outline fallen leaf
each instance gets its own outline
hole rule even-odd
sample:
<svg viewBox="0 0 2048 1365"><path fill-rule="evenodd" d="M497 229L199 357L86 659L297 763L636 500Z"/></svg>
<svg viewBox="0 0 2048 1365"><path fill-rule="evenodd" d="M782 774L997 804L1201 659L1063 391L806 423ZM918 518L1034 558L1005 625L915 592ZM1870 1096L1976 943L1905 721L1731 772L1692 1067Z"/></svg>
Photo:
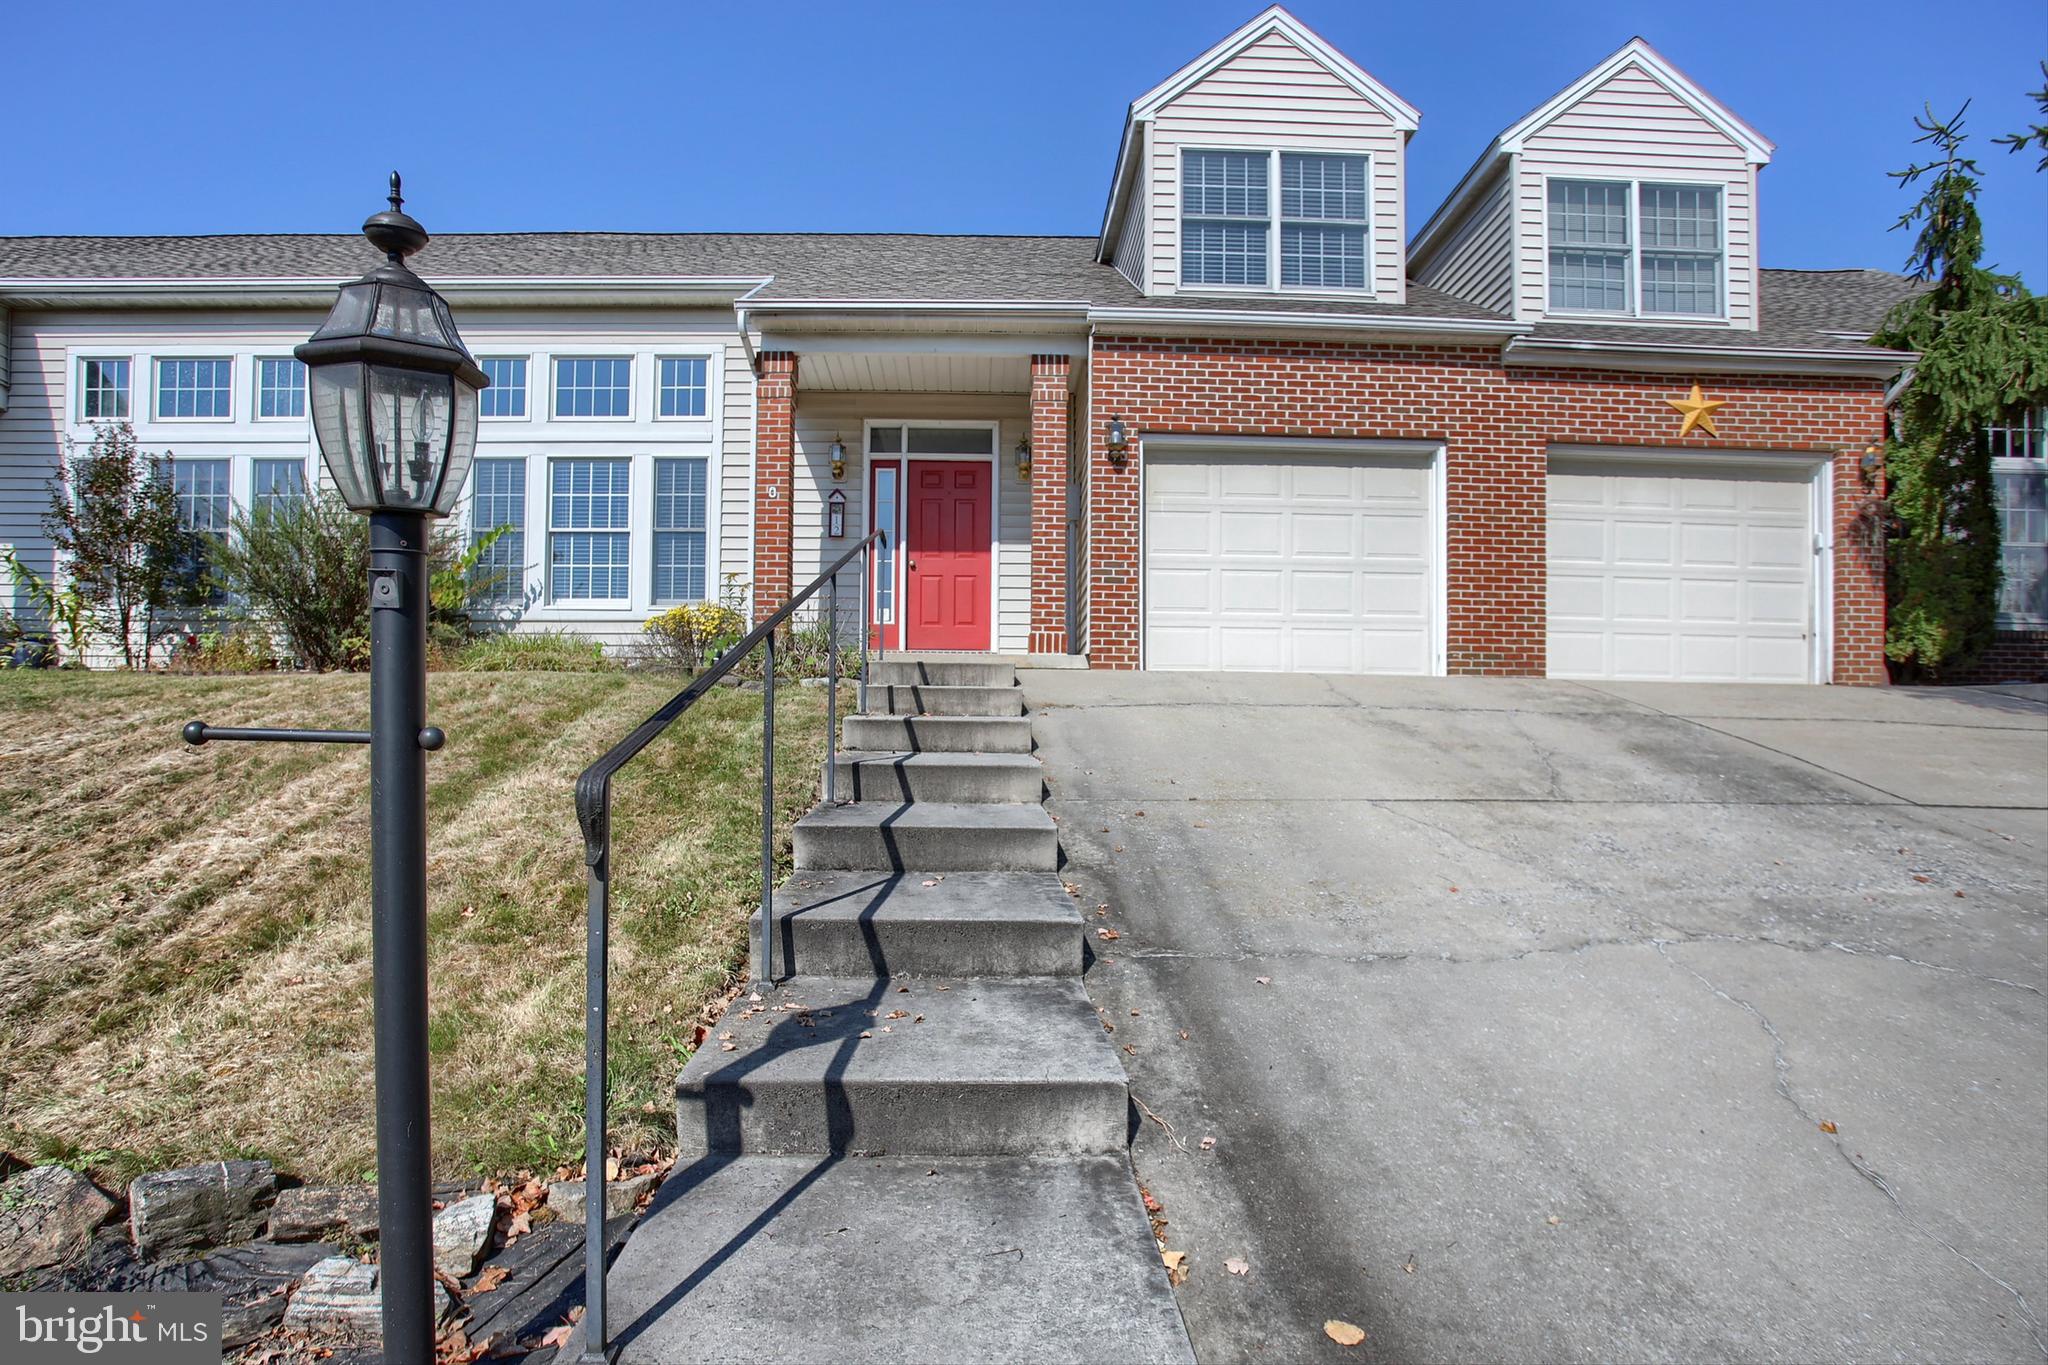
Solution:
<svg viewBox="0 0 2048 1365"><path fill-rule="evenodd" d="M918 1014L913 1017L912 1022L915 1023L919 1023L924 1022L925 1018L924 1014Z"/></svg>
<svg viewBox="0 0 2048 1365"><path fill-rule="evenodd" d="M885 1017L892 1020L908 1017L909 1012L900 1008L890 1011Z"/></svg>
<svg viewBox="0 0 2048 1365"><path fill-rule="evenodd" d="M1164 1206L1146 1189L1141 1186L1141 1195L1144 1205L1148 1212L1153 1213L1160 1212Z"/></svg>
<svg viewBox="0 0 2048 1365"><path fill-rule="evenodd" d="M1362 1329L1351 1323L1334 1319L1325 1321L1323 1328L1325 1335L1340 1346L1354 1347L1363 1343L1366 1339L1366 1334Z"/></svg>
<svg viewBox="0 0 2048 1365"><path fill-rule="evenodd" d="M1179 1040L1186 1041L1190 1039L1190 1033L1187 1029L1182 1029L1178 1031Z"/></svg>
<svg viewBox="0 0 2048 1365"><path fill-rule="evenodd" d="M470 1291L473 1294L489 1293L499 1287L510 1274L510 1268L502 1265L494 1265L486 1268L480 1275Z"/></svg>
<svg viewBox="0 0 2048 1365"><path fill-rule="evenodd" d="M1205 1136L1200 1141L1199 1146L1201 1150L1206 1151L1213 1150L1217 1144L1217 1139L1213 1136Z"/></svg>
<svg viewBox="0 0 2048 1365"><path fill-rule="evenodd" d="M1838 1132L1837 1125L1831 1121L1824 1120L1819 1123L1819 1127L1822 1132L1832 1135Z"/></svg>
<svg viewBox="0 0 2048 1365"><path fill-rule="evenodd" d="M541 1348L561 1348L567 1345L572 1331L571 1327L567 1325L561 1325L551 1329L541 1338Z"/></svg>
<svg viewBox="0 0 2048 1365"><path fill-rule="evenodd" d="M737 1044L733 1042L721 1042L720 1047L722 1052L731 1052L737 1050Z"/></svg>
<svg viewBox="0 0 2048 1365"><path fill-rule="evenodd" d="M1460 892L1460 886L1453 884L1448 887L1449 892L1455 894Z"/></svg>
<svg viewBox="0 0 2048 1365"><path fill-rule="evenodd" d="M861 1039L868 1039L872 1037L871 1032L863 1030L857 1035Z"/></svg>
<svg viewBox="0 0 2048 1365"><path fill-rule="evenodd" d="M1162 1251L1162 1260L1168 1274L1170 1286L1177 1287L1185 1283L1188 1277L1187 1259L1185 1252L1175 1251Z"/></svg>
<svg viewBox="0 0 2048 1365"><path fill-rule="evenodd" d="M1121 935L1119 931L1108 927L1099 927L1096 932L1098 937L1106 941L1112 941L1120 939Z"/></svg>
<svg viewBox="0 0 2048 1365"><path fill-rule="evenodd" d="M1561 1217L1553 1214L1547 1217L1546 1221L1549 1226L1556 1226L1560 1225L1562 1221Z"/></svg>
<svg viewBox="0 0 2048 1365"><path fill-rule="evenodd" d="M751 1003L759 1003L763 1001L763 997L758 991L750 994L748 998Z"/></svg>
<svg viewBox="0 0 2048 1365"><path fill-rule="evenodd" d="M1965 891L1958 889L1954 891L1954 898L1966 898Z"/></svg>
<svg viewBox="0 0 2048 1365"><path fill-rule="evenodd" d="M1913 874L1912 879L1917 883L1925 884L1931 882L1931 877L1923 874Z"/></svg>
<svg viewBox="0 0 2048 1365"><path fill-rule="evenodd" d="M1225 1260L1225 1269L1229 1274L1237 1276L1244 1276L1248 1275L1250 1267L1247 1261L1241 1258L1232 1257Z"/></svg>
<svg viewBox="0 0 2048 1365"><path fill-rule="evenodd" d="M1255 978L1255 983L1263 986L1271 984L1272 977L1267 976L1259 976Z"/></svg>
<svg viewBox="0 0 2048 1365"><path fill-rule="evenodd" d="M939 884L940 878L931 878L923 881L922 886L928 888L935 887Z"/></svg>

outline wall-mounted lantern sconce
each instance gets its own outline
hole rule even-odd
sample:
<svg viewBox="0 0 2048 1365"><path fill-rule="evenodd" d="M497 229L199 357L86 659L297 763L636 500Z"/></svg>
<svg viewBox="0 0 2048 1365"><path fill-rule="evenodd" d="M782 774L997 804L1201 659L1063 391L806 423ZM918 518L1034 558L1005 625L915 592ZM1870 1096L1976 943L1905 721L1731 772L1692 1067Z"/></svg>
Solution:
<svg viewBox="0 0 2048 1365"><path fill-rule="evenodd" d="M1884 464L1883 453L1880 445L1874 443L1866 448L1859 462L1860 473L1866 487L1874 487Z"/></svg>
<svg viewBox="0 0 2048 1365"><path fill-rule="evenodd" d="M832 478L836 481L844 479L846 467L846 454L843 441L835 437L830 449Z"/></svg>
<svg viewBox="0 0 2048 1365"><path fill-rule="evenodd" d="M1015 449L1016 470L1021 481L1029 482L1032 472L1032 449L1028 438L1020 438Z"/></svg>
<svg viewBox="0 0 2048 1365"><path fill-rule="evenodd" d="M837 539L845 536L845 521L846 499L844 492L836 489L829 495L827 502L827 538Z"/></svg>
<svg viewBox="0 0 2048 1365"><path fill-rule="evenodd" d="M1120 416L1114 416L1110 421L1107 432L1107 456L1112 465L1121 467L1126 463L1128 456L1128 436Z"/></svg>

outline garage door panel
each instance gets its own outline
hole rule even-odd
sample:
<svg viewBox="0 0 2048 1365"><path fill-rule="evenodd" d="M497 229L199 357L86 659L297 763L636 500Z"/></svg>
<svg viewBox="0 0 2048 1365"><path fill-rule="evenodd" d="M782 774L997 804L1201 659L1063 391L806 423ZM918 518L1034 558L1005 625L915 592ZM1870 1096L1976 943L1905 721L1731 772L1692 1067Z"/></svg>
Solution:
<svg viewBox="0 0 2048 1365"><path fill-rule="evenodd" d="M1289 455L1282 449L1234 455L1147 458L1145 501L1145 631L1147 667L1276 671L1428 673L1434 664L1436 578L1430 461L1355 455Z"/></svg>
<svg viewBox="0 0 2048 1365"><path fill-rule="evenodd" d="M1707 464L1656 470L1614 462L1589 460L1552 468L1548 481L1550 673L1561 677L1806 682L1811 668L1814 558L1811 526L1811 476L1806 470Z"/></svg>

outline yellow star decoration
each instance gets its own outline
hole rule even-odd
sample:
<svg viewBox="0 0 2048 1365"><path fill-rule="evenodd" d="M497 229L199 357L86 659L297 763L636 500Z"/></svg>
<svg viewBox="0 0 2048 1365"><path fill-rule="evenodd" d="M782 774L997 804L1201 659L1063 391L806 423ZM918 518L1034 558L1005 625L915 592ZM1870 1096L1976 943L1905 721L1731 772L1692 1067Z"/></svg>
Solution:
<svg viewBox="0 0 2048 1365"><path fill-rule="evenodd" d="M1701 385L1695 382L1689 396L1684 399L1669 399L1663 400L1683 415L1683 420L1680 433L1681 438L1690 434L1697 428L1703 429L1709 436L1718 436L1713 414L1716 410L1725 405L1726 400L1709 400L1704 397Z"/></svg>

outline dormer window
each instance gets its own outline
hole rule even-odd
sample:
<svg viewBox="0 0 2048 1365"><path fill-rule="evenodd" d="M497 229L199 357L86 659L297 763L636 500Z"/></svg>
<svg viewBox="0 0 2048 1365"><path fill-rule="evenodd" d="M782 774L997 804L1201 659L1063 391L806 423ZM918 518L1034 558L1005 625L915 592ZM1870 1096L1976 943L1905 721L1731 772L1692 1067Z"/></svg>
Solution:
<svg viewBox="0 0 2048 1365"><path fill-rule="evenodd" d="M1362 155L1189 149L1182 154L1181 285L1185 288L1209 287L1271 289L1275 273L1272 262L1277 253L1279 289L1363 291L1368 288L1369 157Z"/></svg>
<svg viewBox="0 0 2048 1365"><path fill-rule="evenodd" d="M1714 186L1552 179L1548 186L1549 304L1557 313L1599 313L1626 316L1722 317L1723 242L1720 188Z"/></svg>

